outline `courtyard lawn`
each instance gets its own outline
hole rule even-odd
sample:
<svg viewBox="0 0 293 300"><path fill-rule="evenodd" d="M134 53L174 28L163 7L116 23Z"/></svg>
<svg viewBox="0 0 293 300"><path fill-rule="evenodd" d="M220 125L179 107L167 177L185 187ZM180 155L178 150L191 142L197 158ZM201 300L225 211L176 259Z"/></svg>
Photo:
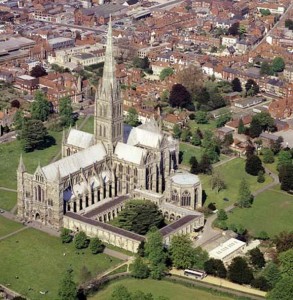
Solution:
<svg viewBox="0 0 293 300"><path fill-rule="evenodd" d="M93 134L94 132L94 116L90 116L88 120L86 121L81 130L86 132L91 133Z"/></svg>
<svg viewBox="0 0 293 300"><path fill-rule="evenodd" d="M113 291L113 288L119 285L124 285L129 291L133 292L139 290L143 291L145 293L152 293L155 299L160 296L164 296L171 300L179 300L177 299L192 300L196 299L199 300L226 300L233 299L232 297L224 296L220 295L215 292L210 292L203 290L184 286L180 284L169 282L164 280L158 281L150 279L139 280L135 279L123 279L109 284L103 289L95 295L88 300L106 300L110 299Z"/></svg>
<svg viewBox="0 0 293 300"><path fill-rule="evenodd" d="M226 207L234 204L237 200L240 182L241 182L242 178L246 178L252 193L273 181L268 175L265 175L265 183L257 183L257 176L251 176L245 172L245 160L241 158L236 158L234 159L215 167L215 170L218 170L223 177L224 181L226 185L226 189L223 190L218 193L214 190L211 189L210 182L211 176L207 175L200 175L200 180L201 178L203 189L207 196L204 206L206 206L213 201L218 209ZM229 201L224 201L223 198L229 199Z"/></svg>
<svg viewBox="0 0 293 300"><path fill-rule="evenodd" d="M15 189L17 184L16 172L20 156L23 152L23 158L27 172L34 172L37 167L39 162L42 166L46 165L57 155L61 148L62 132L49 132L49 134L55 138L56 144L42 150L36 150L32 152L26 153L22 150L21 146L20 141L14 141L9 143L1 144L0 147L0 186Z"/></svg>
<svg viewBox="0 0 293 300"><path fill-rule="evenodd" d="M194 120L190 120L188 123L188 125L190 128L193 133L198 127L203 133L206 130L210 130L214 131L216 128L216 121L215 119L211 119L207 124L197 124Z"/></svg>
<svg viewBox="0 0 293 300"><path fill-rule="evenodd" d="M241 225L249 231L252 235L256 235L262 231L266 231L270 237L274 237L276 235L285 230L292 230L293 226L292 224L293 206L293 196L279 190L278 186L273 189L268 190L258 195L255 199L251 208L243 209L237 208L228 214L228 218L227 223L230 224Z"/></svg>
<svg viewBox="0 0 293 300"><path fill-rule="evenodd" d="M0 189L0 209L2 209L8 211L12 210L15 205L16 205L17 199L17 193L15 192L8 191Z"/></svg>
<svg viewBox="0 0 293 300"><path fill-rule="evenodd" d="M69 244L62 244L59 238L50 236L48 234L32 229L28 229L8 238L0 241L0 283L7 285L12 289L22 294L31 300L42 299L49 299L47 300L57 299L57 295L60 281L65 270L71 267L74 272L75 281L80 283L80 271L83 266L86 266L93 276L104 271L120 262L120 260L103 254L93 255L89 249L80 250L76 250L73 243ZM49 291L46 295L40 295L39 291Z"/></svg>
<svg viewBox="0 0 293 300"><path fill-rule="evenodd" d="M4 217L0 215L0 238L4 236L20 229L23 228L23 225L19 223L9 220ZM1 255L1 260L3 260L4 255ZM1 246L0 248L0 253L1 251Z"/></svg>
<svg viewBox="0 0 293 300"><path fill-rule="evenodd" d="M184 143L180 143L179 148L180 152L182 152L182 160L181 164L188 166L190 166L189 163L191 157L194 156L195 156L198 161L199 161L201 157L202 149L198 147L192 146L194 145Z"/></svg>

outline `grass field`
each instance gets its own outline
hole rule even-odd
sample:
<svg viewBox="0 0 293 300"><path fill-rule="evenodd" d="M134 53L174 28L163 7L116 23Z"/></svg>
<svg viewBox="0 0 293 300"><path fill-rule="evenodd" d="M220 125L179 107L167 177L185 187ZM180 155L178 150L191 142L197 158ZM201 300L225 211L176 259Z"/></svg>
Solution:
<svg viewBox="0 0 293 300"><path fill-rule="evenodd" d="M193 133L198 127L201 131L210 130L215 130L216 128L216 120L212 119L213 120L208 120L210 121L206 124L197 124L194 120L190 120L188 123L188 125Z"/></svg>
<svg viewBox="0 0 293 300"><path fill-rule="evenodd" d="M119 263L119 260L108 256L104 254L92 255L88 249L77 251L74 247L74 243L63 245L59 238L50 236L42 232L32 229L28 229L8 238L0 241L0 283L11 286L10 288L22 294L32 300L41 299L46 299L51 300L56 299L60 280L64 271L70 267L74 270L75 280L77 283L80 278L80 271L83 266L87 267L93 275L100 273L113 266ZM11 230L11 224L6 225L1 218L0 229L3 223L8 229L6 230ZM39 291L49 291L46 295L40 295Z"/></svg>
<svg viewBox="0 0 293 300"><path fill-rule="evenodd" d="M16 205L17 199L17 194L16 192L12 192L3 190L0 189L0 208L5 210L9 211Z"/></svg>
<svg viewBox="0 0 293 300"><path fill-rule="evenodd" d="M251 208L245 209L236 208L232 212L228 214L228 224L241 224L245 228L247 228L252 235L257 235L261 231L266 231L270 237L272 237L284 230L292 230L293 226L292 224L293 206L293 196L279 190L279 186L259 194L256 198Z"/></svg>
<svg viewBox="0 0 293 300"><path fill-rule="evenodd" d="M210 180L211 176L207 175L200 175L202 183L203 189L207 195L207 198L204 205L207 205L211 202L215 202L218 209L226 207L236 202L238 194L240 182L241 182L242 178L246 178L252 192L253 192L261 188L271 182L272 180L269 176L265 176L266 179L264 183L257 183L257 176L251 176L245 172L245 160L240 158L236 158L215 168L215 170L218 170L223 177L226 184L226 188L218 193L214 190L212 190L210 184ZM223 201L224 196L230 200L228 201Z"/></svg>
<svg viewBox="0 0 293 300"><path fill-rule="evenodd" d="M201 156L202 150L201 148L195 147L190 144L180 143L179 148L183 155L182 156L182 160L181 164L189 166L189 162L191 157L194 156L198 159L196 160L200 160Z"/></svg>
<svg viewBox="0 0 293 300"><path fill-rule="evenodd" d="M27 171L34 172L39 162L43 165L47 164L57 155L61 148L62 132L48 132L56 139L56 145L52 145L51 147L41 150L36 150L32 152L28 153L23 152L21 146L20 141L16 141L0 145L0 162L1 160L0 169L0 185L5 187L15 189L17 184L16 179L16 172L19 160L20 154L23 153L23 158Z"/></svg>
<svg viewBox="0 0 293 300"><path fill-rule="evenodd" d="M91 133L93 134L94 132L94 118L95 117L91 116L89 118L83 126L81 130L86 132Z"/></svg>
<svg viewBox="0 0 293 300"><path fill-rule="evenodd" d="M188 300L227 300L232 298L214 293L211 293L207 291L189 287L174 283L165 281L159 281L148 279L143 280L131 279L124 279L112 283L99 292L88 300L106 300L110 299L114 287L118 285L122 285L126 286L129 291L133 292L137 290L140 290L146 293L152 293L155 299L160 296L164 296L171 300L177 300L181 299Z"/></svg>
<svg viewBox="0 0 293 300"><path fill-rule="evenodd" d="M0 238L19 229L23 228L23 225L19 223L9 220L0 215ZM1 249L0 247L0 251L1 253ZM3 258L3 256L0 257Z"/></svg>

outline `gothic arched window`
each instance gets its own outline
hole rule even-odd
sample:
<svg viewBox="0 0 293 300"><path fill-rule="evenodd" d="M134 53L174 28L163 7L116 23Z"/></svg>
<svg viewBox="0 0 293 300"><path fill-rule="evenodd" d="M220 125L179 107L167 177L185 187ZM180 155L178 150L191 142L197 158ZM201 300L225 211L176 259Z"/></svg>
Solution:
<svg viewBox="0 0 293 300"><path fill-rule="evenodd" d="M177 190L173 190L171 199L172 199L173 202L178 202L179 198Z"/></svg>
<svg viewBox="0 0 293 300"><path fill-rule="evenodd" d="M181 205L184 206L190 206L191 200L191 196L189 192L188 191L184 191L181 197Z"/></svg>

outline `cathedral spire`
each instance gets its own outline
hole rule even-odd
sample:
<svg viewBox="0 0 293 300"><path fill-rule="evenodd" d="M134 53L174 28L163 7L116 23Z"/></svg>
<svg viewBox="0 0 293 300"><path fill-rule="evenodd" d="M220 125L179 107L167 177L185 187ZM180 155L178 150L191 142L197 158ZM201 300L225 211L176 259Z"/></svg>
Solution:
<svg viewBox="0 0 293 300"><path fill-rule="evenodd" d="M20 156L18 168L18 171L23 173L24 172L26 171L25 166L23 160L22 153Z"/></svg>
<svg viewBox="0 0 293 300"><path fill-rule="evenodd" d="M110 17L108 25L107 41L106 45L105 58L103 73L102 86L103 93L104 92L108 95L110 95L112 90L115 90L117 85L116 79L116 75L115 60L113 53L113 46L112 29L112 25L111 14Z"/></svg>

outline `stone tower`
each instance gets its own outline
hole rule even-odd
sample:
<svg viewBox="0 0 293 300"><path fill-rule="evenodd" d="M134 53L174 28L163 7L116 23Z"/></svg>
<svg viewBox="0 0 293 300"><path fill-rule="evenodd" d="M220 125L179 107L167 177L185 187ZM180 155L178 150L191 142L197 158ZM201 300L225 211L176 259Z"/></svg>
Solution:
<svg viewBox="0 0 293 300"><path fill-rule="evenodd" d="M115 61L113 53L112 28L111 19L110 17L107 39L103 76L101 80L96 94L95 105L95 120L94 133L96 142L101 141L103 142L108 152L113 153L115 147L118 142L123 142L123 110L120 92L120 86L116 79L115 68Z"/></svg>

